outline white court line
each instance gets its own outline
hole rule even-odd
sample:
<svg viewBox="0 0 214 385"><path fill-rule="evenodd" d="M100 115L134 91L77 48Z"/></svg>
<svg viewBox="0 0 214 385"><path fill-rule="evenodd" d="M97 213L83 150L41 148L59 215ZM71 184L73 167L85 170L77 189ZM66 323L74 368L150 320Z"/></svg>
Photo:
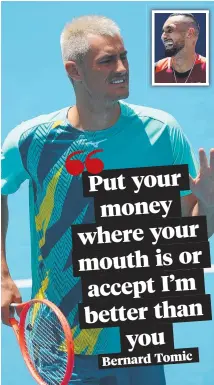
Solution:
<svg viewBox="0 0 214 385"><path fill-rule="evenodd" d="M32 286L32 279L18 279L20 280L15 280L15 282L18 288L31 288ZM204 269L205 273L214 273L214 263L213 265L212 263L211 268L206 268Z"/></svg>
<svg viewBox="0 0 214 385"><path fill-rule="evenodd" d="M206 268L204 269L205 273L214 273L214 263L213 265L212 263L211 268Z"/></svg>
<svg viewBox="0 0 214 385"><path fill-rule="evenodd" d="M20 280L15 280L15 284L16 284L18 288L31 288L32 286L32 279L18 279Z"/></svg>

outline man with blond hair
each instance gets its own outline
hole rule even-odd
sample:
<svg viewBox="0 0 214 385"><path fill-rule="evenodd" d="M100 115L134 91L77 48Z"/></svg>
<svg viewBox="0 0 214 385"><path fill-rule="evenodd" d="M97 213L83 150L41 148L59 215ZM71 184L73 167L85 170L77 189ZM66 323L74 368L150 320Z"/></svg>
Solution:
<svg viewBox="0 0 214 385"><path fill-rule="evenodd" d="M209 167L204 151L200 150L200 175L194 180L197 175L196 167L191 148L176 120L165 112L121 102L129 96L129 70L127 54L118 26L111 20L102 16L85 16L74 20L66 26L61 36L62 56L66 72L73 85L77 104L47 115L43 115L21 124L10 132L4 143L2 158L2 201L3 207L2 246L2 321L8 325L9 306L11 302L21 302L21 296L10 275L5 253L5 239L8 221L7 195L15 192L25 180L29 179L30 203L30 223L32 246L32 297L45 297L57 304L67 317L72 329L76 355L74 372L70 384L113 385L165 385L163 366L142 366L127 368L102 370L98 370L97 354L120 353L120 341L119 328L109 328L81 330L79 326L78 303L82 301L80 279L73 276L71 225L94 222L93 200L83 196L81 175L73 176L68 173L65 167L65 159L74 151L84 151L75 158L84 160L87 155L96 148L103 149L99 156L104 163L106 169L128 168L175 164L188 164L191 177L191 187L195 195L188 191L182 193L182 215L207 215L209 233L213 233L213 198L211 192L214 184L211 169L214 165L214 151L212 153Z"/></svg>

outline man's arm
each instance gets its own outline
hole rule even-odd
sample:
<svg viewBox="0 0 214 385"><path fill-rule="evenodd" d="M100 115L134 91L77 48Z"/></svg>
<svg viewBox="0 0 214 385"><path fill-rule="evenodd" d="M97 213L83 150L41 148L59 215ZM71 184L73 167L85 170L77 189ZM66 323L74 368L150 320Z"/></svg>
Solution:
<svg viewBox="0 0 214 385"><path fill-rule="evenodd" d="M208 160L204 149L200 148L199 151L199 156L200 166L199 173L194 180L190 175L190 186L192 193L189 197L183 198L182 204L184 212L184 215L195 216L205 215L207 220L207 224L208 234L209 238L214 232L214 149L210 149L210 159Z"/></svg>
<svg viewBox="0 0 214 385"><path fill-rule="evenodd" d="M21 136L33 126L33 123L23 122L23 123L15 127L7 136L3 144L1 154L1 180L2 202L1 200L2 208L2 226L1 239L2 243L1 256L1 271L2 279L1 283L2 291L2 319L3 323L8 324L9 314L9 305L13 302L21 302L21 296L18 289L12 279L8 267L6 259L6 236L8 225L8 213L7 196L16 192L24 181L30 177L23 164L22 158L19 149L20 140ZM14 261L15 264L17 262L17 258Z"/></svg>
<svg viewBox="0 0 214 385"><path fill-rule="evenodd" d="M8 267L6 261L6 244L5 246L6 240L6 236L8 225L8 211L7 196L1 196L1 216L2 214L1 221L1 265L2 263L1 268L2 276L5 276L9 274Z"/></svg>
<svg viewBox="0 0 214 385"><path fill-rule="evenodd" d="M214 207L213 210L206 206L201 202L192 194L189 195L181 198L181 202L182 216L206 216L208 233L208 237L211 237L214 233Z"/></svg>
<svg viewBox="0 0 214 385"><path fill-rule="evenodd" d="M7 196L2 196L1 205L1 234L1 315L3 323L9 325L9 305L13 302L18 302L18 303L22 302L21 296L17 287L11 277L10 274L6 259L6 236L8 225L8 213Z"/></svg>

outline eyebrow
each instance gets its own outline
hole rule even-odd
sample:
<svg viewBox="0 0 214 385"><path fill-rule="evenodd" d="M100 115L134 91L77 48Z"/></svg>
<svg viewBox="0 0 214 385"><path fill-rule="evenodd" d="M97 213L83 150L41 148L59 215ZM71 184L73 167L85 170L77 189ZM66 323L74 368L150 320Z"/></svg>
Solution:
<svg viewBox="0 0 214 385"><path fill-rule="evenodd" d="M98 60L103 60L116 57L118 55L116 54L106 54L98 58ZM127 55L128 52L126 50L122 52L121 51L120 56Z"/></svg>
<svg viewBox="0 0 214 385"><path fill-rule="evenodd" d="M162 28L162 32L166 32L164 31L172 28L173 29L176 27L172 24L169 25L164 28Z"/></svg>

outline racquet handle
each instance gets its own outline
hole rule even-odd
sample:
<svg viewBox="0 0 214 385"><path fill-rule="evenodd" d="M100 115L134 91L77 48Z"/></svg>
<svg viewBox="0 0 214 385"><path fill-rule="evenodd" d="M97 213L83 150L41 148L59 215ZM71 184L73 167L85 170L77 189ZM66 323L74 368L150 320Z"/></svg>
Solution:
<svg viewBox="0 0 214 385"><path fill-rule="evenodd" d="M17 339L19 343L19 322L14 318L9 318L9 320L10 324L14 331Z"/></svg>
<svg viewBox="0 0 214 385"><path fill-rule="evenodd" d="M10 313L9 322L14 331L15 334L18 341L19 343L19 322L14 318L12 310L14 308L19 308L24 306L24 303L11 303L9 309L10 309Z"/></svg>
<svg viewBox="0 0 214 385"><path fill-rule="evenodd" d="M11 303L10 306L12 308L21 308L25 306L25 304L28 304L25 302L21 302L23 303Z"/></svg>

